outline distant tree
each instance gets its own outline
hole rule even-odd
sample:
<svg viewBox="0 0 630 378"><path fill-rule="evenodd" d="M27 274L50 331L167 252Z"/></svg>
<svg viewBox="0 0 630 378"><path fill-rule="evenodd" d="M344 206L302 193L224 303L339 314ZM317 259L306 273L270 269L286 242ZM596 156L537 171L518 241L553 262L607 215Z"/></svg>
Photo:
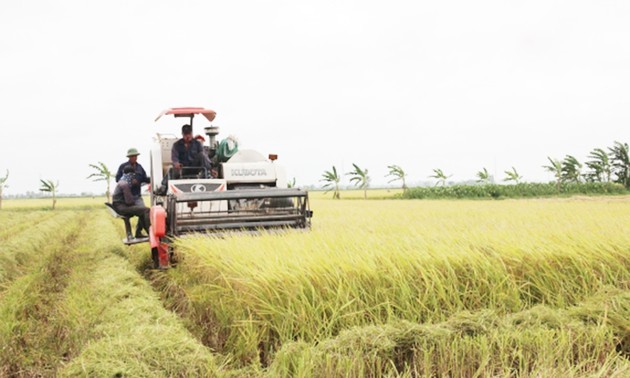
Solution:
<svg viewBox="0 0 630 378"><path fill-rule="evenodd" d="M352 163L353 170L345 174L350 176L350 182L361 189L363 189L363 198L367 198L367 190L370 185L370 175L369 177L367 169L362 169L356 164Z"/></svg>
<svg viewBox="0 0 630 378"><path fill-rule="evenodd" d="M546 165L542 167L547 171L553 174L556 181L557 192L558 191L560 191L561 184L563 180L562 171L562 164L559 160L548 157L548 159L550 163L550 165Z"/></svg>
<svg viewBox="0 0 630 378"><path fill-rule="evenodd" d="M351 176L350 182L364 191L364 198L367 198L367 190L369 186L370 182L370 178L368 175L368 170L359 168L356 164L353 163L354 170L346 174Z"/></svg>
<svg viewBox="0 0 630 378"><path fill-rule="evenodd" d="M7 170L5 176L0 178L0 209L2 209L3 190L6 188L8 188L8 186L6 183L6 182L8 179L9 175L9 171Z"/></svg>
<svg viewBox="0 0 630 378"><path fill-rule="evenodd" d="M451 177L452 177L452 175L448 175L448 176L440 169L433 169L434 175L429 176L429 178L434 178L438 180L435 185L436 187L439 183L443 186L447 185L446 184L446 180Z"/></svg>
<svg viewBox="0 0 630 378"><path fill-rule="evenodd" d="M335 166L333 166L331 171L324 171L323 177L320 181L326 182L323 188L329 188L325 193L327 193L331 190L333 190L333 199L340 199L339 185L341 178L338 174Z"/></svg>
<svg viewBox="0 0 630 378"><path fill-rule="evenodd" d="M614 181L623 185L627 188L630 188L630 167L629 148L627 143L622 143L616 141L613 147L609 148L612 168L612 172L615 174L616 178Z"/></svg>
<svg viewBox="0 0 630 378"><path fill-rule="evenodd" d="M112 173L108 168L103 162L99 162L96 164L89 164L90 167L97 171L88 176L87 179L91 179L95 182L100 181L105 181L107 185L106 186L106 190L105 195L106 193L107 202L110 202L110 186L111 180L114 175Z"/></svg>
<svg viewBox="0 0 630 378"><path fill-rule="evenodd" d="M517 171L513 166L511 171L507 171L503 172L506 174L507 177L503 180L507 182L512 181L513 181L517 184L519 184L523 177L517 173Z"/></svg>
<svg viewBox="0 0 630 378"><path fill-rule="evenodd" d="M599 148L595 148L588 156L589 160L585 162L586 166L592 171L587 174L587 178L589 181L606 182L610 182L612 170L611 163L609 156L603 149Z"/></svg>
<svg viewBox="0 0 630 378"><path fill-rule="evenodd" d="M476 175L478 179L477 182L483 184L485 184L490 183L491 179L490 180L490 175L486 168L485 167L480 171L478 171Z"/></svg>
<svg viewBox="0 0 630 378"><path fill-rule="evenodd" d="M41 185L42 185L39 190L43 192L47 192L51 193L53 202L52 204L52 208L54 211L57 202L56 195L58 190L59 184L58 180L55 184L52 180L41 180L40 178Z"/></svg>
<svg viewBox="0 0 630 378"><path fill-rule="evenodd" d="M408 189L406 183L406 174L402 168L400 166L396 165L390 165L388 166L389 172L385 177L394 177L387 182L390 183L397 181L401 181L402 183L402 188L404 192Z"/></svg>
<svg viewBox="0 0 630 378"><path fill-rule="evenodd" d="M562 162L562 169L561 167L563 181L568 182L572 182L579 183L581 180L581 171L582 165L574 156L570 155L566 155L565 159Z"/></svg>

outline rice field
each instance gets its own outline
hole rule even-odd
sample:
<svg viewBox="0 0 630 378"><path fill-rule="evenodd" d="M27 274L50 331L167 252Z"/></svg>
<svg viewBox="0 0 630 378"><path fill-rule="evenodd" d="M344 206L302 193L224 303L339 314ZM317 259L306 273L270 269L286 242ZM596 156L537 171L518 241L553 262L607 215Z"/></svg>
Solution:
<svg viewBox="0 0 630 378"><path fill-rule="evenodd" d="M79 201L56 210L6 201L0 217L0 376L218 376L241 377L437 377L630 376L630 197L598 197L532 200L470 201L361 200L358 192L339 202L316 192L311 203L315 213L312 231L226 236L197 235L176 241L177 266L165 272L151 271L147 246L122 246L123 225L100 207L101 199Z"/></svg>

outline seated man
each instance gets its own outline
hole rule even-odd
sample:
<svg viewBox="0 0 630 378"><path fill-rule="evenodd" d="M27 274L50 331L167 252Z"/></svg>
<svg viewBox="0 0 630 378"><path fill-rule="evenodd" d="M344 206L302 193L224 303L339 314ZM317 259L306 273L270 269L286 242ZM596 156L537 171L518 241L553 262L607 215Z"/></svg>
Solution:
<svg viewBox="0 0 630 378"><path fill-rule="evenodd" d="M171 159L176 172L181 174L183 169L187 167L200 167L205 168L207 172L211 172L212 164L209 158L204 151L203 144L192 136L192 126L186 124L182 126L182 138L173 144L171 152Z"/></svg>
<svg viewBox="0 0 630 378"><path fill-rule="evenodd" d="M168 182L169 178L178 179L187 174L194 176L198 174L200 169L205 169L206 173L211 177L216 178L218 174L217 170L212 168L212 163L201 141L197 138L193 138L191 125L182 125L182 138L173 144L171 151L171 158L173 165L172 172L166 174L163 178L160 187L155 189L154 194L162 196L167 194Z"/></svg>
<svg viewBox="0 0 630 378"><path fill-rule="evenodd" d="M132 184L135 175L134 168L130 165L128 165L123 168L123 174L117 184L112 197L112 204L116 212L125 216L138 216L138 221L135 236L137 238L144 238L148 236L142 234L142 230L144 229L148 235L150 225L149 208L146 207L142 201L138 201L138 198L132 194Z"/></svg>

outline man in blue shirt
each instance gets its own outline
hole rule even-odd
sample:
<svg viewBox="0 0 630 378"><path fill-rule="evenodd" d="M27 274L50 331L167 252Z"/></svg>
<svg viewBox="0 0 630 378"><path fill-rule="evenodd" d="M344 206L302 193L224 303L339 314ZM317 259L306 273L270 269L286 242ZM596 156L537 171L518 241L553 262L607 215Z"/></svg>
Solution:
<svg viewBox="0 0 630 378"><path fill-rule="evenodd" d="M203 146L199 140L193 138L192 131L192 126L187 124L182 126L182 138L173 144L171 152L171 159L174 167L177 172L181 172L183 168L190 167L203 167L210 173L212 165L208 156L204 152Z"/></svg>
<svg viewBox="0 0 630 378"><path fill-rule="evenodd" d="M164 176L160 187L155 189L154 194L159 195L166 195L168 187L167 184L169 179L179 179L183 176L188 176L199 177L201 167L205 169L205 173L212 177L217 177L218 174L216 169L212 169L212 163L209 157L205 151L203 145L200 141L193 137L192 126L186 124L182 126L182 138L174 143L171 150L171 160L174 168L168 174Z"/></svg>
<svg viewBox="0 0 630 378"><path fill-rule="evenodd" d="M125 166L131 166L134 170L134 178L131 184L131 191L134 196L141 199L141 183L150 183L150 179L141 165L137 161L139 153L136 148L130 148L127 152L128 161L121 164L118 169L115 179L116 182L119 182L123 174L123 170Z"/></svg>

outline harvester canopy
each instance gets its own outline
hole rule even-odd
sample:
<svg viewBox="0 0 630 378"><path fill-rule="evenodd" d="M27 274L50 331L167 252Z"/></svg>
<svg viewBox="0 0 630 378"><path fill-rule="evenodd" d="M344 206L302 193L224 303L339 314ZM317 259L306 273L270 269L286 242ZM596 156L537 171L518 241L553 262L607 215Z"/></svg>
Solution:
<svg viewBox="0 0 630 378"><path fill-rule="evenodd" d="M165 110L159 114L155 121L158 121L162 116L167 115L173 115L176 117L187 117L191 118L198 114L202 114L210 123L214 120L216 116L216 112L213 110L200 107L182 107L178 108L170 108Z"/></svg>

